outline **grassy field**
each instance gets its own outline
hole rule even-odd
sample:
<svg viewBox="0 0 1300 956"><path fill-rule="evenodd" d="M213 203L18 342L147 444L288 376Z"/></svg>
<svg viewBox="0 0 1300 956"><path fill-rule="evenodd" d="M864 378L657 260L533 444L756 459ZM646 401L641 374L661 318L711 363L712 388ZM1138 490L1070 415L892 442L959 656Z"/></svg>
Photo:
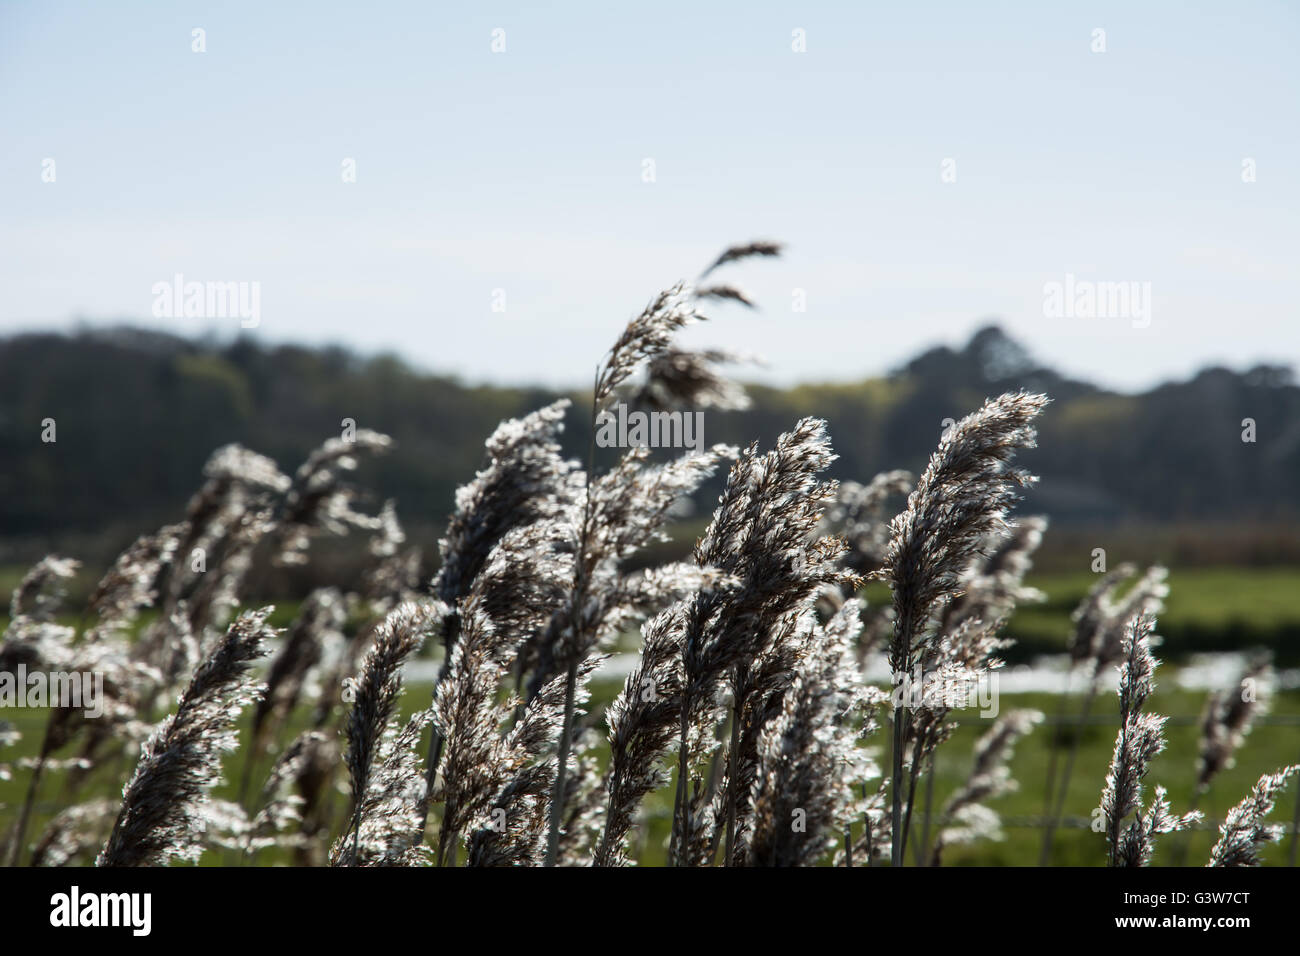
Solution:
<svg viewBox="0 0 1300 956"><path fill-rule="evenodd" d="M1260 775L1300 760L1300 694L1289 692L1277 696L1269 723L1257 726L1239 753L1237 766L1220 774L1198 806L1216 829L1195 832L1186 851L1188 864L1204 865L1224 814L1247 794ZM1167 749L1151 765L1144 796L1149 799L1152 785L1166 786L1175 812L1189 810L1195 781L1199 716L1205 695L1175 688L1171 669L1157 675L1158 688L1145 709L1172 718L1166 729ZM1066 814L1085 821L1097 805L1118 729L1117 699L1108 692L1093 705L1094 717L1084 732L1066 803ZM1007 823L1026 824L1042 813L1045 776L1052 746L1059 747L1058 758L1063 760L1068 741L1044 724L1018 745L1011 769L1021 788L992 803ZM1036 864L1043 832L1034 826L1004 826L1004 841L954 848L944 855L948 864ZM987 726L979 719L961 727L951 742L940 748L936 779L936 806L943 804L941 797L961 783L968 772L971 746ZM1075 865L1102 865L1105 853L1104 836L1085 828L1065 828L1057 832L1053 863ZM1031 707L1053 716L1060 701L1054 694L1004 695L1003 708ZM1168 864L1183 833L1159 839L1153 865ZM1292 785L1274 813L1273 822L1291 822L1297 789ZM1267 850L1263 857L1270 865L1285 861L1289 844Z"/></svg>
<svg viewBox="0 0 1300 956"><path fill-rule="evenodd" d="M1172 718L1167 728L1168 749L1152 764L1147 790L1156 782L1168 788L1174 811L1188 810L1195 775L1198 724L1205 694L1181 689L1175 679L1182 653L1207 648L1238 649L1255 644L1280 647L1280 661L1294 661L1297 647L1282 647L1287 635L1300 624L1300 569L1223 569L1175 570L1171 575L1171 595L1159 629L1167 641L1157 654L1168 661L1157 675L1158 686L1146 709ZM1053 747L1062 760L1069 744L1068 730L1055 733L1046 722L1018 745L1011 770L1020 787L989 804L1004 817L1004 840L949 847L944 860L949 865L1036 865L1042 836L1034 818L1042 814L1046 771ZM1280 691L1267 720L1256 727L1240 753L1237 766L1221 774L1199 807L1215 821L1246 794L1258 776L1300 759L1300 690ZM1008 628L1024 645L1019 656L1062 651L1069 631L1069 614L1095 578L1085 574L1037 576L1030 582L1048 593L1047 603L1018 612ZM1097 805L1118 724L1116 698L1104 691L1093 704L1092 721L1084 728L1066 806L1067 815L1083 822ZM17 746L0 751L0 763L16 765L12 780L0 781L0 833L11 826L24 795L29 774L16 763L38 749L47 714L40 710L10 709L0 715L24 734ZM962 725L938 753L933 803L936 808L966 778L973 743L990 723L971 710L956 715ZM111 774L96 774L84 792L69 793L64 773L49 773L39 792L31 832L37 834L53 814L71 801L118 794L131 768L124 763ZM1100 865L1104 862L1104 837L1082 826L1060 829L1052 859L1055 864ZM662 862L672 796L663 791L647 802L648 824L641 829L643 862ZM1059 696L1044 693L1002 694L1000 709L1034 708L1054 717L1061 707ZM227 760L226 783L217 796L234 800L246 750L243 746ZM1191 836L1186 862L1203 864L1214 837L1208 830ZM408 713L429 703L429 685L412 684L405 693L404 708ZM1294 783L1274 812L1273 822L1290 824L1297 804ZM593 709L596 713L620 689L617 680L596 683ZM1184 835L1161 839L1154 864L1169 864ZM1286 863L1291 847L1289 842L1264 851L1268 864ZM887 763L885 732L872 740L879 764ZM291 621L296 609L290 602L277 607L277 624ZM340 819L347 807L347 795L341 791L335 799ZM1187 635L1205 632L1209 644L1189 643ZM1075 714L1081 702L1077 696L1067 702L1066 714ZM218 854L208 853L204 863L222 863ZM873 589L872 599L888 598ZM1242 641L1252 634L1261 640Z"/></svg>
<svg viewBox="0 0 1300 956"><path fill-rule="evenodd" d="M1169 577L1170 593L1157 630L1164 639L1160 654L1174 658L1195 651L1266 647L1273 651L1280 664L1300 664L1300 569L1285 566L1254 568L1235 567L1171 569ZM1008 624L1008 635L1018 641L1015 658L1064 651L1071 629L1069 616L1098 577L1085 571L1071 574L1030 574L1027 583L1044 591L1048 598L1043 604L1020 607Z"/></svg>
<svg viewBox="0 0 1300 956"><path fill-rule="evenodd" d="M1036 865L1042 834L1032 819L1042 813L1045 776L1052 746L1063 761L1068 742L1066 734L1053 735L1046 722L1018 745L1011 768L1020 788L990 803L1004 818L1004 840L949 847L944 858L947 865ZM1221 774L1200 806L1215 821L1246 794L1259 775L1300 759L1300 691L1278 693L1268 722L1255 728L1240 753L1237 766ZM1205 695L1175 687L1175 667L1165 667L1158 676L1159 685L1147 709L1172 718L1167 729L1168 750L1153 762L1148 783L1167 786L1175 811L1187 810L1195 777L1198 717ZM1097 806L1118 723L1115 695L1105 692L1093 705L1093 719L1083 732L1066 808L1067 816L1083 819ZM969 770L972 744L990 724L973 711L959 713L960 727L939 752L933 806L940 807L948 794L963 782ZM1066 827L1057 832L1053 863L1075 865L1101 865L1104 860L1104 838L1088 829ZM671 797L661 792L646 804L651 817L643 830L645 862L662 862L671 806ZM15 710L6 716L25 735L18 746L2 752L7 762L36 751L47 714L37 710ZM32 830L37 832L68 800L61 774L54 773L42 785ZM27 773L19 770L11 781L0 782L0 830L12 823L26 788ZM1047 694L1003 694L1001 709L1032 708L1053 716L1060 705L1058 696ZM226 784L217 795L234 800L246 750L243 746L227 761ZM115 795L130 768L118 767L119 782L112 783L100 776L78 799ZM1213 840L1210 832L1195 833L1187 851L1189 863L1203 864ZM429 685L409 686L403 704L408 713L428 703ZM1274 822L1291 822L1297 792L1294 784L1274 812ZM1180 835L1162 838L1153 864L1168 864ZM596 704L601 707L621 686L608 680L595 686ZM1285 863L1290 843L1264 851L1269 864ZM885 733L871 740L879 764L887 761ZM335 803L340 816L347 810L346 796L340 792ZM204 862L220 863L220 856L210 853ZM1077 713L1079 699L1074 698L1068 713Z"/></svg>

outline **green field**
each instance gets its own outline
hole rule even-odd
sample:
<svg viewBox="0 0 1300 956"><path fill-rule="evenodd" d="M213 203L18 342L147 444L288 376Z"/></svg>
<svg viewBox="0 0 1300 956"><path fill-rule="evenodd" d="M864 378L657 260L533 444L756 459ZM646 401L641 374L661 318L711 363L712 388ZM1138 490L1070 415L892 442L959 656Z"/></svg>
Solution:
<svg viewBox="0 0 1300 956"><path fill-rule="evenodd" d="M1268 723L1257 725L1239 753L1236 767L1220 773L1199 805L1208 821L1221 821L1226 811L1246 795L1260 775L1300 761L1300 694L1293 691L1277 695ZM1167 750L1152 762L1143 795L1148 800L1155 783L1167 788L1174 812L1187 812L1195 782L1199 716L1205 695L1175 688L1170 668L1157 675L1158 687L1144 709L1172 718L1166 728ZM1066 814L1084 820L1097 805L1118 730L1117 698L1108 692L1094 702L1093 715L1099 718L1084 731L1066 805ZM1018 744L1010 769L1021 788L990 803L1009 822L1025 823L1042 813L1045 776L1054 736L1045 723ZM1037 864L1042 830L1025 826L1004 826L1004 841L952 848L944 854L947 864L1020 865ZM962 782L969 770L971 746L987 725L978 719L963 727L940 749L936 781L936 802ZM1105 857L1105 837L1084 827L1058 830L1052 862L1071 865L1103 865ZM1030 707L1053 716L1060 703L1054 694L1003 695L1002 708ZM1187 851L1187 864L1204 865L1217 833L1205 831L1194 833ZM1297 791L1294 782L1273 813L1272 822L1291 824ZM1174 847L1186 834L1159 837L1153 865L1168 865ZM1290 843L1265 851L1266 864L1285 862ZM1066 741L1057 739L1058 757L1063 760Z"/></svg>
<svg viewBox="0 0 1300 956"><path fill-rule="evenodd" d="M1158 633L1165 639L1160 654L1177 657L1195 651L1264 647L1272 650L1280 663L1300 664L1300 569L1289 567L1244 568L1239 567L1171 569L1169 579L1170 593L1158 623ZM1021 648L1016 657L1064 651L1071 628L1069 617L1098 577L1086 571L1072 574L1029 575L1027 583L1047 593L1046 603L1019 608L1008 625L1008 636L1016 638Z"/></svg>

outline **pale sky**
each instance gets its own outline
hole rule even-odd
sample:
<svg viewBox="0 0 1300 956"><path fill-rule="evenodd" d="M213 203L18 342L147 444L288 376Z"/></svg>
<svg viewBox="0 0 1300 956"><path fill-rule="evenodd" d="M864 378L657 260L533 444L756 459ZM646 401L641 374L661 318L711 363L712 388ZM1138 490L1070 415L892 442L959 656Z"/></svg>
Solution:
<svg viewBox="0 0 1300 956"><path fill-rule="evenodd" d="M154 318L152 286L181 272L187 280L259 282L262 341L342 342L367 353L392 349L416 366L480 381L582 384L623 323L661 287L694 274L727 243L762 237L787 242L788 256L717 273L757 297L761 313L724 306L687 341L759 352L770 364L752 376L778 382L857 379L885 371L932 343L961 344L979 324L996 317L1048 365L1108 385L1138 389L1216 361L1239 367L1261 360L1300 364L1300 56L1300 5L1277 2L1195 3L519 3L71 3L5 1L0 18L0 332L128 321L184 334L239 331L237 318ZM1076 281L1150 283L1150 319L1045 315L1044 283ZM205 30L206 53L192 52L194 28ZM356 182L342 182L344 160L355 160ZM505 312L492 311L496 289L505 290ZM794 289L805 294L806 312L793 311Z"/></svg>

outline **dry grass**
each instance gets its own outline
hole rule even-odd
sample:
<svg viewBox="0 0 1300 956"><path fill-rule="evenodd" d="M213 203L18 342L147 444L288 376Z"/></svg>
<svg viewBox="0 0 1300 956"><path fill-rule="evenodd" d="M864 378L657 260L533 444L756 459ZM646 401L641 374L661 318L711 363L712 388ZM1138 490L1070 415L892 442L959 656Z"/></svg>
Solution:
<svg viewBox="0 0 1300 956"><path fill-rule="evenodd" d="M30 774L26 798L3 845L11 863L146 865L193 859L214 848L228 862L254 864L260 851L277 846L303 865L624 865L636 862L635 834L652 795L672 796L668 860L676 866L880 865L941 864L946 846L998 836L998 817L985 803L1016 786L1007 769L1016 740L1033 731L1042 715L1018 710L995 721L973 749L967 781L936 810L932 807L935 752L949 740L965 695L1000 665L1001 626L1017 605L1040 598L1023 583L1047 523L1012 515L1019 491L1033 481L1013 460L1035 441L1034 422L1048 398L1023 392L994 397L947 431L919 480L898 471L841 487L823 476L835 457L826 421L800 419L768 449L720 447L659 461L645 448L626 448L605 472L594 469L596 423L618 401L658 413L745 406L747 396L719 370L738 355L682 349L675 334L715 301L753 305L734 285L677 283L655 297L618 337L593 376L589 462L565 461L558 446L564 402L502 424L486 442L483 468L458 492L436 579L425 586L392 502L368 514L348 479L361 457L383 453L392 443L379 433L352 429L325 442L290 478L267 458L233 445L215 452L183 519L137 541L110 569L74 626L58 623L64 582L76 563L50 555L20 582L0 651L0 671L87 671L104 677L104 714L92 718L72 704L53 708L36 760L0 772ZM1112 864L1148 863L1154 836L1183 827L1161 788L1144 808L1141 783L1163 740L1161 719L1140 712L1154 673L1149 618L1165 595L1161 568L1115 599L1125 568L1102 581L1077 612L1073 650L1091 703L1103 668L1121 665L1121 731L1100 804ZM264 611L239 613L256 556L287 564L310 562L318 535L347 535L362 542L371 563L363 577L316 591L302 606L258 686L249 668L278 637ZM666 538L681 504L730 461L724 491L689 560L630 571L629 561ZM1261 822L1293 768L1282 768L1230 814L1212 858L1217 865L1251 865L1275 831ZM1200 788L1232 760L1262 702L1217 698L1207 706ZM609 706L590 713L589 683L620 636L640 628L639 661ZM443 654L431 699L405 722L398 715L404 665L428 646ZM237 802L212 798L240 711L256 702ZM28 833L33 798L44 774L67 774L67 805L41 833ZM700 275L781 249L760 241L727 249ZM91 778L124 780L121 803L79 798ZM858 597L866 574L888 582L893 604L871 607ZM892 694L865 681L864 665L884 655L895 677ZM251 775L267 755L276 755L264 779ZM1248 679L1267 683L1263 664Z"/></svg>

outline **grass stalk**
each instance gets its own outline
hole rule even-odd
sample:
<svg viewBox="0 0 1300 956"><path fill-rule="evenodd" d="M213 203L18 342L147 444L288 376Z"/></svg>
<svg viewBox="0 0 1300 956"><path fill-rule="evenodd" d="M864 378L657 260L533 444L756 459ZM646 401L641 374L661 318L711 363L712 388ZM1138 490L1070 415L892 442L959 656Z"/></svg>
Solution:
<svg viewBox="0 0 1300 956"><path fill-rule="evenodd" d="M1065 803L1068 798L1070 780L1092 705L1097 695L1098 681L1094 678L1089 684L1063 770L1055 806L1047 820L1040 855L1039 866L1047 866L1050 859L1055 832L1062 818Z"/></svg>

